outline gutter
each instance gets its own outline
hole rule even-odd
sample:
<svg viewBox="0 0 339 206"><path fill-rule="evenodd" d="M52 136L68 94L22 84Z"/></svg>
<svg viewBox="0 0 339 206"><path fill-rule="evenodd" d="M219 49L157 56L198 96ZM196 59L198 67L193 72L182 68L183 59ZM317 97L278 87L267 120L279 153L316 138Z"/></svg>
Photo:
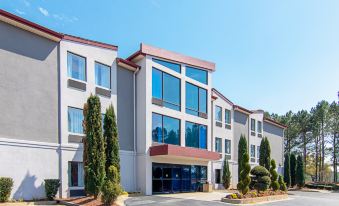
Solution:
<svg viewBox="0 0 339 206"><path fill-rule="evenodd" d="M139 71L140 67L138 67L133 73L133 147L134 145L133 152L133 163L134 167L133 172L134 180L135 192L137 189L137 185L136 164L136 129L136 73Z"/></svg>

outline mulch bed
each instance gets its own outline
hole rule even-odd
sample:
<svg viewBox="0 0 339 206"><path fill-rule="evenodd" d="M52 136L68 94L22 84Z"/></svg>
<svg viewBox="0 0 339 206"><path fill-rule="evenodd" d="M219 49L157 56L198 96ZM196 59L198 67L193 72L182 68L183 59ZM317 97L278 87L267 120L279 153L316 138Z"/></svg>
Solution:
<svg viewBox="0 0 339 206"><path fill-rule="evenodd" d="M103 206L103 204L100 199L101 198L94 199L94 197L92 196L88 196L84 197L79 197L73 198L61 199L61 200L66 202L71 203L78 205L85 206ZM115 204L111 205L114 206L118 206Z"/></svg>

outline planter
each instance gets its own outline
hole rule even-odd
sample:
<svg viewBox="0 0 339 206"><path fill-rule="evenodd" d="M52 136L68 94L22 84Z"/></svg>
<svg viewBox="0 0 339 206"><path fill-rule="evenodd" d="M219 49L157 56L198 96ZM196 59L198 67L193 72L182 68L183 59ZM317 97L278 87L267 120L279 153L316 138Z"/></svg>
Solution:
<svg viewBox="0 0 339 206"><path fill-rule="evenodd" d="M205 183L207 184L203 184L203 192L212 192L212 188L213 190L212 185L212 184Z"/></svg>
<svg viewBox="0 0 339 206"><path fill-rule="evenodd" d="M248 204L255 203L266 202L270 201L283 200L288 198L288 195L286 194L282 194L284 195L275 195L260 197L253 198L239 199L234 199L222 198L221 201L224 202L234 204Z"/></svg>

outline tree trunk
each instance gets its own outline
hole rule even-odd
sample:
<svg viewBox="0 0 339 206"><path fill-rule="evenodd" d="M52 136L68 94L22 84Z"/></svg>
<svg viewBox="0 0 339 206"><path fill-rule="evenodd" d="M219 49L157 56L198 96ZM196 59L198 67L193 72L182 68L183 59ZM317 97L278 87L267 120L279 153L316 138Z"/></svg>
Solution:
<svg viewBox="0 0 339 206"><path fill-rule="evenodd" d="M318 181L318 163L319 159L318 150L318 138L320 137L316 136L315 139L315 180Z"/></svg>
<svg viewBox="0 0 339 206"><path fill-rule="evenodd" d="M303 136L303 143L304 141L303 148L303 156L304 162L303 167L304 165L304 171L306 171L306 156L307 152L306 145L306 134L304 131Z"/></svg>
<svg viewBox="0 0 339 206"><path fill-rule="evenodd" d="M337 160L336 155L336 146L337 148L336 141L336 133L334 133L333 144L333 170L334 168L333 173L334 171L333 180L335 182L337 182L337 167L336 162L337 164L336 158Z"/></svg>
<svg viewBox="0 0 339 206"><path fill-rule="evenodd" d="M324 132L324 124L323 119L321 123L322 135L322 153L321 168L321 181L325 180L324 179L324 168L325 152L325 147Z"/></svg>

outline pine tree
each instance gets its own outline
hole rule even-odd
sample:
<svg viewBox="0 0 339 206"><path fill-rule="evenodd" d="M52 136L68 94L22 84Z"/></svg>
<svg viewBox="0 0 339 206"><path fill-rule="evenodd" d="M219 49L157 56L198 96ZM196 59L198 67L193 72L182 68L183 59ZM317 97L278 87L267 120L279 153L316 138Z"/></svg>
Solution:
<svg viewBox="0 0 339 206"><path fill-rule="evenodd" d="M291 181L291 185L293 188L296 184L296 162L297 164L296 157L296 156L293 152L290 157L290 171Z"/></svg>
<svg viewBox="0 0 339 206"><path fill-rule="evenodd" d="M223 170L223 177L222 175L223 185L225 189L228 189L230 187L231 177L231 172L230 172L228 160L226 159L226 155L224 159Z"/></svg>
<svg viewBox="0 0 339 206"><path fill-rule="evenodd" d="M270 154L271 152L269 140L268 141L267 137L264 137L261 141L259 153L259 165L263 166L264 167L268 170L270 169Z"/></svg>
<svg viewBox="0 0 339 206"><path fill-rule="evenodd" d="M300 188L304 187L305 183L304 171L304 167L303 160L301 155L300 154L297 158L296 176L296 183Z"/></svg>
<svg viewBox="0 0 339 206"><path fill-rule="evenodd" d="M108 174L110 166L114 166L117 170L118 174L117 179L118 177L118 183L120 183L120 167L119 146L119 142L118 135L116 118L114 110L113 105L111 105L106 109L106 113L104 119L104 137L106 144L105 155L106 153L106 165L105 163L106 174Z"/></svg>
<svg viewBox="0 0 339 206"><path fill-rule="evenodd" d="M243 164L242 162L244 154L248 153L247 152L247 142L246 137L242 134L240 137L240 139L238 145L238 181L240 181L241 180L240 175L240 174L243 169Z"/></svg>
<svg viewBox="0 0 339 206"><path fill-rule="evenodd" d="M240 180L237 185L237 189L244 195L249 191L249 185L251 181L250 176L249 176L251 168L249 162L249 156L247 152L245 152L242 156L242 166L243 168L241 172L240 173Z"/></svg>
<svg viewBox="0 0 339 206"><path fill-rule="evenodd" d="M290 166L290 157L289 153L287 153L285 154L284 163L284 181L288 189L289 186L290 188L291 181Z"/></svg>
<svg viewBox="0 0 339 206"><path fill-rule="evenodd" d="M87 187L88 180L87 169L86 169L88 166L88 153L87 138L83 138L83 158L84 176L84 189L86 193L90 193L88 191L88 185ZM87 103L85 103L83 109L83 116L86 117L88 112L88 107ZM89 133L86 130L86 118L84 118L82 125L83 126L83 130L84 134L85 134Z"/></svg>
<svg viewBox="0 0 339 206"><path fill-rule="evenodd" d="M280 187L279 183L278 182L278 174L276 170L276 164L274 159L272 159L271 162L270 175L271 173L271 188L275 191L279 189Z"/></svg>
<svg viewBox="0 0 339 206"><path fill-rule="evenodd" d="M101 106L99 97L91 95L87 101L87 105L88 109L87 114L85 117L86 127L85 132L86 130L86 145L87 165L85 166L86 180L86 192L91 195L94 195L95 198L97 198L104 180L105 176L105 149L103 137L102 132L102 125Z"/></svg>

